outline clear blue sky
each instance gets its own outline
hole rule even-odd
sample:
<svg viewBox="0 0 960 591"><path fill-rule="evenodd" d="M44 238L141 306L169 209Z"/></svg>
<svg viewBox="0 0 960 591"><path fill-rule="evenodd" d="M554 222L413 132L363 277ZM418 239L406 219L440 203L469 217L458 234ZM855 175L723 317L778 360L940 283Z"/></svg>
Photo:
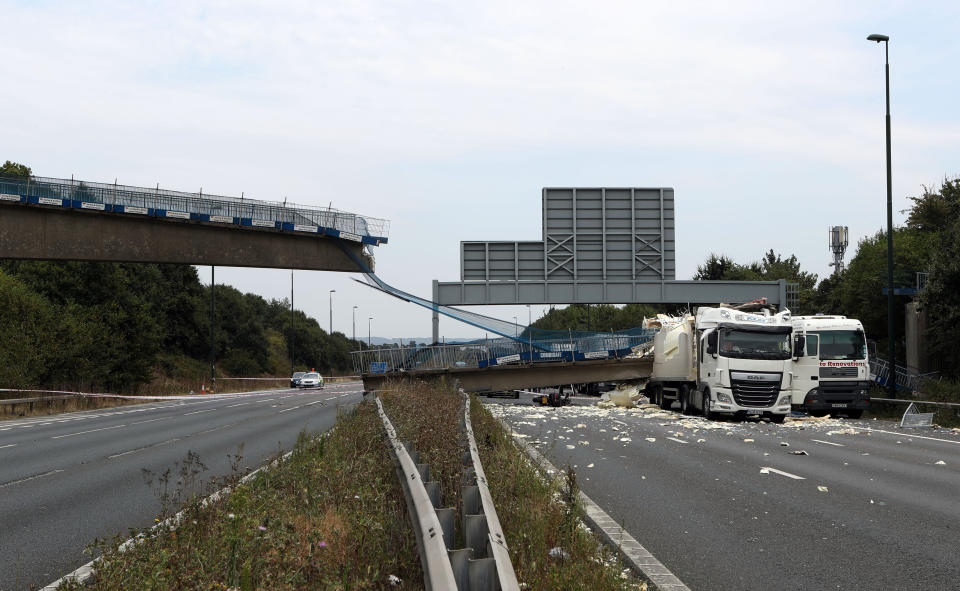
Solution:
<svg viewBox="0 0 960 591"><path fill-rule="evenodd" d="M0 2L5 93L0 158L29 163L37 174L163 187L325 205L392 220L391 243L376 250L379 273L387 282L428 297L431 279L458 280L460 240L539 240L541 186L672 186L676 189L678 279L688 278L712 250L746 263L769 249L797 255L806 270L828 274L827 227L848 225L855 241L885 225L883 48L864 39L871 32L891 35L894 200L897 211L908 207L907 197L960 172L960 34L960 4L953 2L812 2L777 8L776 3L548 2L214 2ZM358 305L357 334L365 336L370 316L375 336L429 336L430 313L356 285L348 275L298 271L296 304L327 327L328 290L334 293L334 329L350 334L352 305ZM289 295L289 271L218 268L217 279L273 299ZM445 319L441 331L448 336L471 336L477 331ZM501 319L528 315L523 309L488 309Z"/></svg>

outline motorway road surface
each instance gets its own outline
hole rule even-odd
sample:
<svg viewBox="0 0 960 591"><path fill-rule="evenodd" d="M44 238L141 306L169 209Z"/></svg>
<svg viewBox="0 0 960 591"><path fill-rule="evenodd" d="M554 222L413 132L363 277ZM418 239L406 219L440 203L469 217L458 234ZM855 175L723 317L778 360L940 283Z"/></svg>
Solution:
<svg viewBox="0 0 960 591"><path fill-rule="evenodd" d="M901 429L894 423L873 420L789 419L783 426L757 421L711 421L656 409L600 409L585 399L563 408L531 406L529 394L515 402L491 402L486 406L559 467L575 466L581 489L693 590L850 589L960 589L960 433L947 429Z"/></svg>
<svg viewBox="0 0 960 591"><path fill-rule="evenodd" d="M240 467L257 468L280 450L291 450L300 430L325 431L335 424L338 406L357 404L363 394L361 383L328 384L324 390L275 390L225 395L216 399L153 403L0 422L0 591L11 591L44 586L90 560L82 551L93 539L127 534L128 529L150 526L161 507L156 479L152 487L147 485L142 471L148 470L157 475L183 461L191 450L208 469L199 478L230 474L230 458L242 444Z"/></svg>

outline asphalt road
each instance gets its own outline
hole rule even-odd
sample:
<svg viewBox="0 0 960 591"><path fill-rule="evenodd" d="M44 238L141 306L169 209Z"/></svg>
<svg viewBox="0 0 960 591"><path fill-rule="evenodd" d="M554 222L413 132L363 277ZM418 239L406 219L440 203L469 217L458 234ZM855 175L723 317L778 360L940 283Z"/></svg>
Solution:
<svg viewBox="0 0 960 591"><path fill-rule="evenodd" d="M161 509L159 475L171 468L173 472L169 492L177 489L178 468L192 451L208 469L197 477L207 481L212 477L231 473L231 456L241 454L240 469L258 467L280 450L290 450L300 431L324 431L335 424L338 406L357 404L362 395L362 386L357 382L329 385L323 390L278 390L226 395L216 399L154 403L0 422L0 566L0 591L10 591L44 586L90 560L82 550L97 537L127 536L128 529L150 526ZM144 470L153 474L153 484L148 485Z"/></svg>
<svg viewBox="0 0 960 591"><path fill-rule="evenodd" d="M917 429L900 430L896 424L874 420L790 419L782 426L758 421L707 421L657 409L602 409L592 406L596 399L575 401L576 405L559 408L532 406L527 395L516 401L493 401L487 406L560 467L574 465L581 489L693 590L837 589L960 589L960 433L951 430Z"/></svg>

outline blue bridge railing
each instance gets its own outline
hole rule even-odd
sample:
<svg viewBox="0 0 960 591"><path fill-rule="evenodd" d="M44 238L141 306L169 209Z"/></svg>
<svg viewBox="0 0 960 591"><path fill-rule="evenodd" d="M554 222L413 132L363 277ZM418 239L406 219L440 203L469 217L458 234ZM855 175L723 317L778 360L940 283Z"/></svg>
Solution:
<svg viewBox="0 0 960 591"><path fill-rule="evenodd" d="M330 208L322 208L233 197L174 191L158 188L148 188L74 180L31 176L27 178L0 177L0 201L175 219L191 220L248 227L314 233L375 246L388 242L389 221Z"/></svg>
<svg viewBox="0 0 960 591"><path fill-rule="evenodd" d="M636 352L637 347L653 341L654 330L635 330L625 333L598 333L573 337L523 342L510 339L483 340L465 343L432 346L375 348L352 353L354 371L361 375L380 373L467 368L486 368L500 365L581 361L622 358Z"/></svg>

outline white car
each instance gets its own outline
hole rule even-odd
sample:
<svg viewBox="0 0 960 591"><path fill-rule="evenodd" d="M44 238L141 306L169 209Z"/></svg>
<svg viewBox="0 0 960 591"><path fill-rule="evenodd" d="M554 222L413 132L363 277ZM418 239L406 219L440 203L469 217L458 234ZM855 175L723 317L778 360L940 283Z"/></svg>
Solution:
<svg viewBox="0 0 960 591"><path fill-rule="evenodd" d="M322 389L324 386L324 382L322 376L316 372L308 372L301 377L298 384L299 388L318 388Z"/></svg>

